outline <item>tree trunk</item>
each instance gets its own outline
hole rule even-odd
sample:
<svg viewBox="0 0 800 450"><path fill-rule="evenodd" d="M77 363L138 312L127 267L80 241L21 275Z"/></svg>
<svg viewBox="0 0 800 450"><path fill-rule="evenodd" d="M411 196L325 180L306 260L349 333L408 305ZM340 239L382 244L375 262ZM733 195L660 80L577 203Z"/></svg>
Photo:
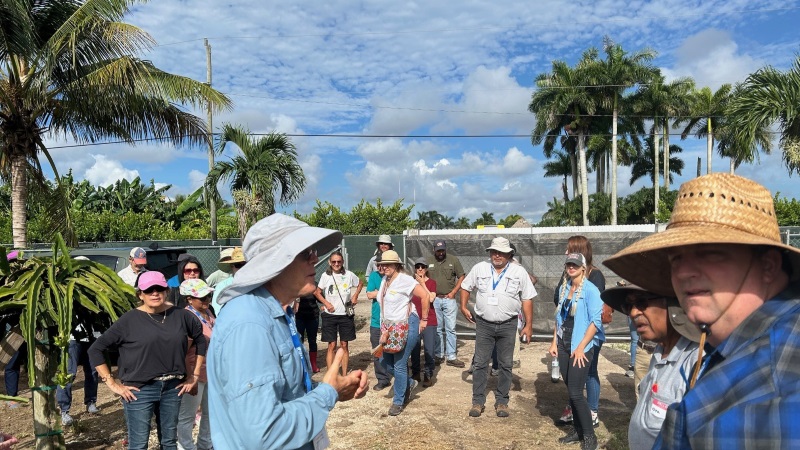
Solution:
<svg viewBox="0 0 800 450"><path fill-rule="evenodd" d="M56 372L56 366L58 359L58 354L54 351L56 347L49 344L35 343L35 361L34 386L41 389L32 389L32 404L34 424L34 432L36 439L35 450L65 449L65 441L61 432L60 417L56 412L55 397L56 393L55 389L46 388L51 384ZM48 341L47 334L43 340Z"/></svg>
<svg viewBox="0 0 800 450"><path fill-rule="evenodd" d="M589 226L588 215L589 204L588 185L588 181L585 144L585 137L582 130L580 131L578 136L579 158L579 169L581 180L582 215L583 226Z"/></svg>
<svg viewBox="0 0 800 450"><path fill-rule="evenodd" d="M571 153L569 156L571 165L573 186L573 198L577 197L581 191L580 184L581 180L578 167L578 163L577 158L575 154Z"/></svg>
<svg viewBox="0 0 800 450"><path fill-rule="evenodd" d="M562 184L562 188L564 197L565 205L569 200L567 183L567 177L565 176Z"/></svg>
<svg viewBox="0 0 800 450"><path fill-rule="evenodd" d="M658 223L658 218L657 217L659 209L659 189L660 185L659 174L659 155L660 151L659 146L660 142L658 128L657 129L658 118L655 119L653 133L654 137L653 141L654 145L653 175L654 195L654 223Z"/></svg>
<svg viewBox="0 0 800 450"><path fill-rule="evenodd" d="M730 174L735 174L736 163L735 158L731 157L730 162Z"/></svg>
<svg viewBox="0 0 800 450"><path fill-rule="evenodd" d="M665 118L664 130L663 131L664 140L663 144L664 148L664 172L663 170L665 192L669 191L670 181L669 183L670 174L670 170L669 166L670 162L669 139L669 123L668 118Z"/></svg>
<svg viewBox="0 0 800 450"><path fill-rule="evenodd" d="M243 243L245 236L248 229L247 222L248 224L248 214L246 208L241 206L242 205L237 205L237 215L239 232Z"/></svg>
<svg viewBox="0 0 800 450"><path fill-rule="evenodd" d="M27 248L26 224L27 226L26 209L28 189L27 180L27 161L24 154L15 152L11 156L11 194L12 216L12 224L13 246L18 249Z"/></svg>
<svg viewBox="0 0 800 450"><path fill-rule="evenodd" d="M617 101L616 95L615 94L612 116L612 142L611 161L610 165L611 173L611 225L617 225L617 167L618 163L617 134L617 122L618 118Z"/></svg>
<svg viewBox="0 0 800 450"><path fill-rule="evenodd" d="M707 135L707 174L710 174L712 169L712 165L711 158L712 160L713 143L712 120L711 116L708 118Z"/></svg>

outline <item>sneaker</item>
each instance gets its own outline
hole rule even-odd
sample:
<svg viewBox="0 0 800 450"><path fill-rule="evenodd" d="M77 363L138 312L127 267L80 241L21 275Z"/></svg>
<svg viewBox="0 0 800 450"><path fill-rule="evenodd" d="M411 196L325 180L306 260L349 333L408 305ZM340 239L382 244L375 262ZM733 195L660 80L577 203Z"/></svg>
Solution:
<svg viewBox="0 0 800 450"><path fill-rule="evenodd" d="M424 374L423 373L423 377L422 386L425 388L431 387L433 383L432 379L432 375Z"/></svg>
<svg viewBox="0 0 800 450"><path fill-rule="evenodd" d="M599 447L598 444L596 436L586 436L582 442L581 440L581 450L598 450Z"/></svg>
<svg viewBox="0 0 800 450"><path fill-rule="evenodd" d="M378 382L373 388L373 390L378 391L380 391L390 386L388 385L390 384L385 384Z"/></svg>
<svg viewBox="0 0 800 450"><path fill-rule="evenodd" d="M94 414L98 414L100 411L98 407L96 406L95 402L90 402L86 407L86 409L87 413Z"/></svg>
<svg viewBox="0 0 800 450"><path fill-rule="evenodd" d="M633 366L629 366L625 373L625 376L628 377L633 378L635 374Z"/></svg>
<svg viewBox="0 0 800 450"><path fill-rule="evenodd" d="M572 429L568 434L558 439L558 442L562 444L570 444L577 443L581 442L580 438L576 430Z"/></svg>
<svg viewBox="0 0 800 450"><path fill-rule="evenodd" d="M474 363L475 362L471 363L467 371L470 375L471 374L474 372Z"/></svg>
<svg viewBox="0 0 800 450"><path fill-rule="evenodd" d="M572 411L569 405L567 405L563 411L561 417L559 418L559 422L564 423L569 423L573 421L573 416Z"/></svg>
<svg viewBox="0 0 800 450"><path fill-rule="evenodd" d="M509 413L508 406L505 404L496 404L495 407L497 417L509 417Z"/></svg>
<svg viewBox="0 0 800 450"><path fill-rule="evenodd" d="M594 428L600 427L599 426L600 422L599 421L598 413L591 411L592 423Z"/></svg>
<svg viewBox="0 0 800 450"><path fill-rule="evenodd" d="M404 405L409 403L410 401L413 390L417 387L418 383L416 380L412 380L410 385L406 391L404 399Z"/></svg>
<svg viewBox="0 0 800 450"><path fill-rule="evenodd" d="M459 368L463 368L465 367L465 363L464 362L457 359L448 359L446 363L449 366L451 366Z"/></svg>
<svg viewBox="0 0 800 450"><path fill-rule="evenodd" d="M435 359L434 361L437 366L442 364L444 361L444 357L440 356L439 357L435 357Z"/></svg>
<svg viewBox="0 0 800 450"><path fill-rule="evenodd" d="M478 417L481 415L485 408L483 405L475 404L473 404L469 412L469 416L472 417Z"/></svg>
<svg viewBox="0 0 800 450"><path fill-rule="evenodd" d="M8 401L4 403L6 404L6 406L10 409L15 409L20 407L21 406L20 402L14 401Z"/></svg>
<svg viewBox="0 0 800 450"><path fill-rule="evenodd" d="M400 414L403 410L404 409L402 405L400 405L392 404L389 409L388 414L390 416L396 416Z"/></svg>
<svg viewBox="0 0 800 450"><path fill-rule="evenodd" d="M68 411L65 411L61 412L61 420L62 426L68 426L72 425L73 421L73 418L69 415Z"/></svg>
<svg viewBox="0 0 800 450"><path fill-rule="evenodd" d="M490 371L490 375L494 377L498 376L499 374L499 369L492 368Z"/></svg>
<svg viewBox="0 0 800 450"><path fill-rule="evenodd" d="M521 366L521 361L519 360L514 360L512 364L512 368L520 368Z"/></svg>

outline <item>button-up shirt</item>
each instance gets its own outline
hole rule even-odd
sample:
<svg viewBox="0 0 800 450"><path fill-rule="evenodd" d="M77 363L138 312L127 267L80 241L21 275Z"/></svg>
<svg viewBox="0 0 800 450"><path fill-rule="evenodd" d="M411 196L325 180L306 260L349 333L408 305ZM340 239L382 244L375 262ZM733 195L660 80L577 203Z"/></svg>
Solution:
<svg viewBox="0 0 800 450"><path fill-rule="evenodd" d="M498 274L491 263L483 261L473 267L462 283L461 288L467 291L476 291L475 313L484 320L491 322L501 322L517 317L522 307L522 301L531 301L537 294L528 274L522 266L514 263L508 263L502 274Z"/></svg>

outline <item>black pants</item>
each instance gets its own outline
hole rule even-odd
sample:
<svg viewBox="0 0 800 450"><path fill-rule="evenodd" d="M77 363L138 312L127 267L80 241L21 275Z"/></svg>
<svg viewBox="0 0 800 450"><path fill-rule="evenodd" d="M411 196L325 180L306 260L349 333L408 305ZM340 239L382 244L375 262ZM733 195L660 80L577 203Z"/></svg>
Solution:
<svg viewBox="0 0 800 450"><path fill-rule="evenodd" d="M580 438L583 439L587 436L594 436L594 429L592 423L591 415L587 400L584 394L584 387L588 378L589 370L593 360L594 354L594 347L589 351L584 354L588 360L583 367L573 366L573 361L570 357L571 352L570 347L570 342L560 338L558 340L558 358L561 375L567 386L569 398L569 403L573 413L573 420L574 426Z"/></svg>
<svg viewBox="0 0 800 450"><path fill-rule="evenodd" d="M317 338L319 326L318 316L314 315L305 316L301 315L296 315L295 318L298 333L302 341L305 341L304 336L308 337L309 352L317 352Z"/></svg>

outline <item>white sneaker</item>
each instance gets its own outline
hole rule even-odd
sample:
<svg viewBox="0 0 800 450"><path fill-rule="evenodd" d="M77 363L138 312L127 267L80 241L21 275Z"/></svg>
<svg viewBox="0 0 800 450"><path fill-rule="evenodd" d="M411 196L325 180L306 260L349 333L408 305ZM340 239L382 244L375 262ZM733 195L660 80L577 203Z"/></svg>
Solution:
<svg viewBox="0 0 800 450"><path fill-rule="evenodd" d="M590 411L591 413L593 429L599 427L600 422L599 421L598 413L594 412L595 411Z"/></svg>
<svg viewBox="0 0 800 450"><path fill-rule="evenodd" d="M97 414L101 411L99 409L93 401L86 406L86 409L87 413L93 414Z"/></svg>
<svg viewBox="0 0 800 450"><path fill-rule="evenodd" d="M69 415L68 411L63 411L61 414L61 420L62 426L70 426L73 422L73 418Z"/></svg>
<svg viewBox="0 0 800 450"><path fill-rule="evenodd" d="M567 406L566 406L562 413L561 417L559 418L559 422L564 423L568 423L573 421L573 416L572 411L569 405Z"/></svg>

